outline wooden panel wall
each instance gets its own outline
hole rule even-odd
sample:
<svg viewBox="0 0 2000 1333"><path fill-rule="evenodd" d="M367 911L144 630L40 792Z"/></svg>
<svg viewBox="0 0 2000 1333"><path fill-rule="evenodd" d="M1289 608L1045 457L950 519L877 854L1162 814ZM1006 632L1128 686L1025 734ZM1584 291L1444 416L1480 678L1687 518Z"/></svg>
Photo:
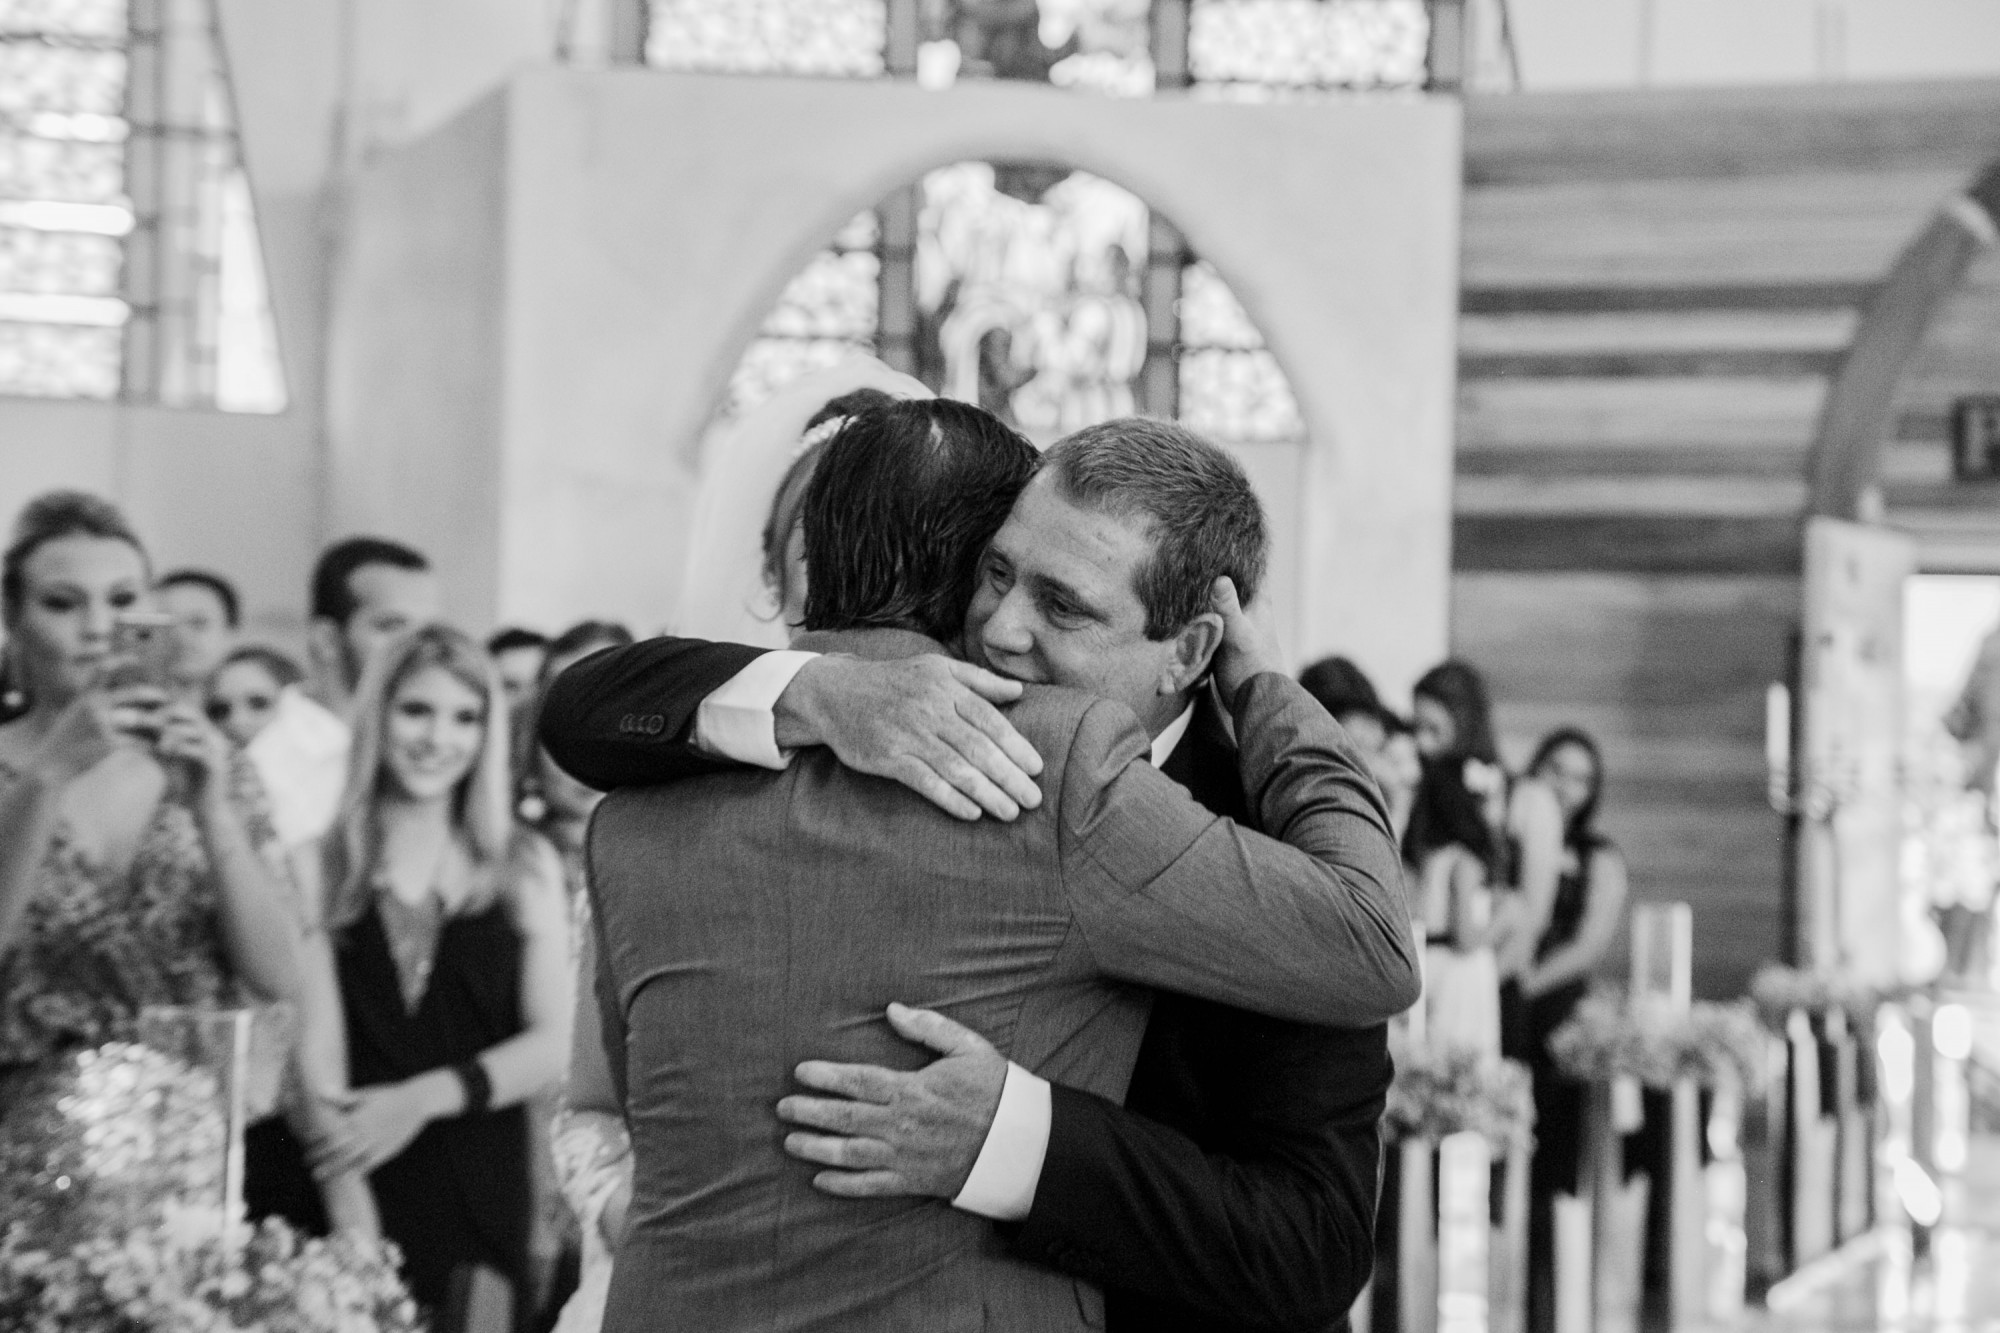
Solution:
<svg viewBox="0 0 2000 1333"><path fill-rule="evenodd" d="M1522 761L1538 733L1565 721L1591 728L1607 745L1612 779L1606 825L1625 847L1640 897L1693 903L1701 993L1728 997L1779 950L1783 829L1766 805L1761 742L1763 688L1782 676L1797 616L1807 459L1828 385L1875 287L1941 203L2000 153L2000 80L1938 84L1475 97L1467 102L1453 609L1455 650L1488 672L1512 759ZM2000 257L1978 269L1987 304L1952 311L1904 412L1895 504L1920 483L1939 489L1946 389L2000 380Z"/></svg>
<svg viewBox="0 0 2000 1333"><path fill-rule="evenodd" d="M1454 579L1453 652L1483 668L1493 689L1504 754L1513 766L1525 763L1538 737L1560 724L1582 725L1604 746L1608 778L1602 824L1628 858L1635 899L1690 902L1694 907L1697 989L1707 997L1739 994L1756 967L1778 954L1782 823L1766 806L1762 749L1763 691L1782 675L1798 604L1798 580L1781 576L1462 572ZM1610 976L1623 980L1623 957L1607 965Z"/></svg>

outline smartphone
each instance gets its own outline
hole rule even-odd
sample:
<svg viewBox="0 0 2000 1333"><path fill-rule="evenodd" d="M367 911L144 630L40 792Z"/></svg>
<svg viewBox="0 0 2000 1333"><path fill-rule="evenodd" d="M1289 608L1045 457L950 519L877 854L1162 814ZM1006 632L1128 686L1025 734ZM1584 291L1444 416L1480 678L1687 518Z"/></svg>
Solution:
<svg viewBox="0 0 2000 1333"><path fill-rule="evenodd" d="M164 613L145 611L126 611L119 614L113 628L112 655L101 683L109 689L144 685L168 690L173 684L172 668L177 650L172 633L173 617Z"/></svg>

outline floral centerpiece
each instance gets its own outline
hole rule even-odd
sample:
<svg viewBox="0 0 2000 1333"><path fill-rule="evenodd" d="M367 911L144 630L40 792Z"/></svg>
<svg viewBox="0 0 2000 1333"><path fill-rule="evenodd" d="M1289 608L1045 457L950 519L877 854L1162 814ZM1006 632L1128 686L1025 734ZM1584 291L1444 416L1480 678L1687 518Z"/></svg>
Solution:
<svg viewBox="0 0 2000 1333"><path fill-rule="evenodd" d="M1570 1020L1550 1036L1548 1049L1565 1075L1585 1082L1631 1077L1648 1086L1665 1089L1684 1079L1708 1088L1732 1081L1738 1086L1756 1086L1763 1078L1770 1042L1751 1005L1696 1002L1685 1014L1646 1005L1630 1006L1616 992L1594 992L1580 1002Z"/></svg>
<svg viewBox="0 0 2000 1333"><path fill-rule="evenodd" d="M267 1221L246 1235L221 1205L227 1135L213 1079L143 1046L113 1042L37 1075L15 1093L0 1126L0 1197L7 1200L7 1220L0 1234L0 1329L60 1329L67 1333L418 1333L416 1309L396 1275L393 1247L363 1238L302 1239L280 1221Z"/></svg>
<svg viewBox="0 0 2000 1333"><path fill-rule="evenodd" d="M1468 1048L1449 1046L1399 1045L1395 1052L1395 1075L1386 1101L1385 1124L1392 1140L1424 1139L1437 1141L1456 1133L1472 1131L1485 1137L1496 1157L1531 1142L1535 1117L1529 1072L1517 1062L1494 1060Z"/></svg>

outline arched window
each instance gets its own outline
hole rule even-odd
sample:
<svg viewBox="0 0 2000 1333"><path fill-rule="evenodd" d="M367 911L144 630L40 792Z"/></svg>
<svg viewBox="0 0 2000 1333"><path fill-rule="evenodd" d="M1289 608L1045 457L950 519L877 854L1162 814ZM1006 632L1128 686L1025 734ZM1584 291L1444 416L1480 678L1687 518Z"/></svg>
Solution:
<svg viewBox="0 0 2000 1333"><path fill-rule="evenodd" d="M1102 177L1045 164L962 162L938 169L852 222L791 281L738 366L724 411L741 411L790 381L858 350L874 353L945 395L983 404L1043 444L1088 424L1137 411L1178 418L1215 439L1238 444L1298 442L1305 429L1285 374L1219 274L1186 250L1175 229L1136 196Z"/></svg>

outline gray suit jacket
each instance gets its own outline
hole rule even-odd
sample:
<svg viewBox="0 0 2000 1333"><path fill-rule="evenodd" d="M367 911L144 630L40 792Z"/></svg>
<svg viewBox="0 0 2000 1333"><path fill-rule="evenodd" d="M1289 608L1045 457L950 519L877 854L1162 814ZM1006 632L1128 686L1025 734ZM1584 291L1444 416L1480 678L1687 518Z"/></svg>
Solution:
<svg viewBox="0 0 2000 1333"><path fill-rule="evenodd" d="M1072 691L1031 686L1010 717L1044 758L1044 805L1013 823L953 821L896 784L844 770L827 751L807 751L784 773L736 772L612 794L598 812L589 843L606 1045L626 1103L636 1162L631 1228L615 1268L605 1333L651 1330L1058 1330L1102 1324L1094 1288L1009 1257L983 1220L919 1198L852 1202L816 1193L810 1167L784 1156L774 1106L808 1057L918 1068L929 1056L896 1037L882 1016L891 999L939 1009L986 1035L1018 1062L1075 1088L1121 1098L1143 1033L1151 985L1306 1022L1376 1024L1416 998L1415 964L1393 847L1383 828L1328 795L1337 728L1291 680L1266 674L1245 685L1239 707L1245 787L1278 843L1211 814L1148 763L1149 741L1125 707ZM832 647L887 658L936 648L912 635L877 631L841 637Z"/></svg>

